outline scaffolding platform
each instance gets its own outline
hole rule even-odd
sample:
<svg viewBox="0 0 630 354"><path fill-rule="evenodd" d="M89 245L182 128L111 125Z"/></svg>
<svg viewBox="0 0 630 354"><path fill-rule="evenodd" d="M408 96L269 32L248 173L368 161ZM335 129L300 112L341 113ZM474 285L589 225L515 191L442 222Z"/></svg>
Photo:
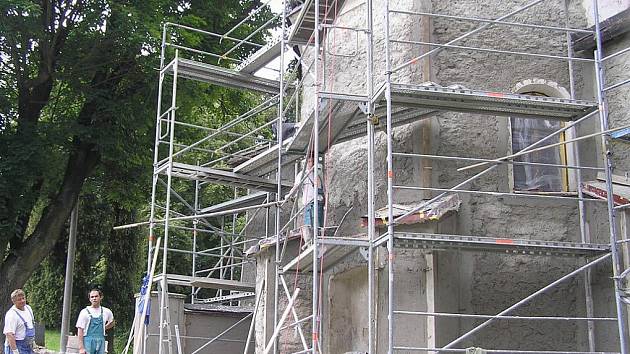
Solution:
<svg viewBox="0 0 630 354"><path fill-rule="evenodd" d="M184 275L172 274L167 274L166 279L169 285L176 285L210 289L218 289L245 292L255 292L255 283L249 283L233 280L204 277L196 277ZM154 282L157 283L161 282L163 278L163 274L159 274L154 277Z"/></svg>
<svg viewBox="0 0 630 354"><path fill-rule="evenodd" d="M362 247L370 247L370 242L365 238L349 238L326 237L318 239L318 244L319 250L318 254L323 263L321 270L325 271L336 264L351 253ZM282 268L282 272L312 272L313 268L313 253L314 245L312 244L295 257Z"/></svg>
<svg viewBox="0 0 630 354"><path fill-rule="evenodd" d="M277 192L277 184L275 180L271 180L259 177L236 173L229 171L216 169L181 163L173 163L171 174L177 177L191 180L195 180L237 187L244 188L273 193ZM292 188L292 184L283 181L283 187L287 192ZM169 169L162 169L161 173L166 174Z"/></svg>
<svg viewBox="0 0 630 354"><path fill-rule="evenodd" d="M280 85L278 81L257 77L253 75L209 64L191 60L179 58L175 59L177 62L177 70L178 76L209 83L225 87L249 90L276 95L279 93ZM168 66L167 72L172 73L174 67L171 62Z"/></svg>
<svg viewBox="0 0 630 354"><path fill-rule="evenodd" d="M275 39L264 46L258 50L236 67L236 71L247 74L253 74L264 67L276 58L281 54L281 42L279 38L275 38Z"/></svg>
<svg viewBox="0 0 630 354"><path fill-rule="evenodd" d="M302 6L299 12L289 35L289 43L292 45L314 45L314 39L311 41L315 26L315 0L306 0ZM345 0L338 0L327 5L327 2L320 1L319 6L319 19L318 24L320 25L324 24L329 25L333 23L337 15L345 3ZM319 37L323 40L323 35Z"/></svg>
<svg viewBox="0 0 630 354"><path fill-rule="evenodd" d="M488 251L501 252L510 254L535 255L578 256L593 256L610 252L610 246L606 244L593 244L535 240L496 238L454 235L419 233L395 233L394 241L396 247L406 248L429 249L454 249Z"/></svg>
<svg viewBox="0 0 630 354"><path fill-rule="evenodd" d="M436 86L429 86L392 83L391 98L393 106L415 107L429 109L491 115L510 116L566 121L576 120L596 110L597 104L591 102L541 96L535 96L451 88ZM386 106L385 90L386 86L382 85L374 96L373 103L379 107Z"/></svg>

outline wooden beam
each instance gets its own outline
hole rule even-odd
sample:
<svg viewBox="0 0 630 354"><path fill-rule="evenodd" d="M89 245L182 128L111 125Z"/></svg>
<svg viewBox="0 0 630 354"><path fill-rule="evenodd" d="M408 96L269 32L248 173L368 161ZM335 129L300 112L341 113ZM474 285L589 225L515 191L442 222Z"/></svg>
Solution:
<svg viewBox="0 0 630 354"><path fill-rule="evenodd" d="M604 43L630 31L630 7L609 18L599 23L602 36L602 39ZM571 33L571 40L575 51L579 51L592 50L596 47L596 43L594 39L594 34L580 33ZM591 26L588 30L595 31L595 26Z"/></svg>

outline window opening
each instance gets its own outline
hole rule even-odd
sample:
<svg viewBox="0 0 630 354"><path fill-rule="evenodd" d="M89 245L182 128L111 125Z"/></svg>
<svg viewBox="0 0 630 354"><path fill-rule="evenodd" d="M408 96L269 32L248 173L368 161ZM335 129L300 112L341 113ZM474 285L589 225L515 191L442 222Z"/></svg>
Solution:
<svg viewBox="0 0 630 354"><path fill-rule="evenodd" d="M568 191L568 171L564 168L548 166L514 164L513 169L514 191L539 192L563 192ZM562 127L562 122L551 120L517 117L511 117L512 137L512 152L516 153L556 131ZM568 162L566 147L564 146L542 150L519 156L513 159L518 162L526 162L564 165ZM564 132L547 140L545 145L561 142L565 140ZM523 95L542 96L548 96L539 92L524 92Z"/></svg>

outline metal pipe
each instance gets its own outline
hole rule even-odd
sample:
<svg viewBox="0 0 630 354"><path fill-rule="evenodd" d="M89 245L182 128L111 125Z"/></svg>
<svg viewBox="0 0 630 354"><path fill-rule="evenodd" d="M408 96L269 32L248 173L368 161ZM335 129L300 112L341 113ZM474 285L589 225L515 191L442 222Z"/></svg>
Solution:
<svg viewBox="0 0 630 354"><path fill-rule="evenodd" d="M216 33L195 28L184 25L179 24L170 22L166 22L164 26L165 28L168 26L176 27L181 28L195 32L196 32L209 35L218 38L222 38L230 40L236 42L242 41L242 39L234 38L235 37L224 36ZM251 42L247 42L245 43L259 48L263 47L263 45L257 43Z"/></svg>
<svg viewBox="0 0 630 354"><path fill-rule="evenodd" d="M555 147L572 143L600 136L604 136L609 133L625 129L630 128L630 124L621 127L607 130L586 135L580 137L559 142L532 149L526 150L524 149L514 154L508 155L496 160L502 160L509 159L520 156L529 154L535 152L544 150ZM477 167L489 164L484 162L477 164L464 167L458 169L458 171L462 171L476 167Z"/></svg>
<svg viewBox="0 0 630 354"><path fill-rule="evenodd" d="M393 13L397 13L410 15L425 16L461 20L494 24L518 27L545 29L564 32L570 32L591 34L595 31L565 27L538 25L515 22L495 20L471 17L440 14L424 12L417 12L405 10L399 10L395 9L390 11Z"/></svg>
<svg viewBox="0 0 630 354"><path fill-rule="evenodd" d="M291 310L295 323L287 326L297 325L297 330L304 349L305 350L309 348L301 326L302 321L299 318L297 312L294 307ZM278 277L280 281L281 280L282 285L285 292L286 296L291 296L290 292L283 275L281 275Z"/></svg>
<svg viewBox="0 0 630 354"><path fill-rule="evenodd" d="M597 202L605 202L605 200L599 199L592 199L571 197L567 197L552 195L547 195L523 193L494 192L488 191L467 190L455 188L456 187L450 188L422 187L408 186L394 185L394 188L406 190L431 191L436 191L451 192L475 194L508 197L529 198L550 199L554 199L578 201ZM399 218L395 219L396 220L401 219ZM414 213L418 211L417 209Z"/></svg>
<svg viewBox="0 0 630 354"><path fill-rule="evenodd" d="M313 39L314 38L314 66L315 79L314 83L316 104L314 112L314 118L312 135L313 143L313 166L314 180L318 181L319 145L319 117L320 113L319 104L319 93L321 89L320 77L322 74L320 71L320 8L320 0L313 0L315 7L314 11L315 15ZM312 338L311 346L312 354L315 354L322 349L318 348L319 338L319 301L318 297L319 283L318 273L319 269L319 264L317 238L318 234L317 230L318 224L318 203L316 182L314 182L315 193L313 203L313 220L312 241L313 245L312 258ZM310 171L305 172L310 174Z"/></svg>
<svg viewBox="0 0 630 354"><path fill-rule="evenodd" d="M580 273L580 272L604 261L611 257L611 253L604 255L565 275L542 288L521 300L504 310L498 313L497 316L503 316L525 304L537 296L544 293L550 289ZM495 318L492 318L475 327L466 333L460 336L443 347L443 349L449 349L480 330L484 328L494 321Z"/></svg>
<svg viewBox="0 0 630 354"><path fill-rule="evenodd" d="M274 201L258 205L239 208L223 211L218 212L201 214L189 216L177 217L170 218L171 221L179 221L190 220L196 218L207 218L211 217L222 216L231 214L235 212L241 212L261 207L274 206L278 203ZM112 229L119 230L128 228L141 226L149 224L148 220L147 222L140 222L117 226ZM158 219L158 220L153 221L157 223L165 221Z"/></svg>
<svg viewBox="0 0 630 354"><path fill-rule="evenodd" d="M387 340L388 346L388 353L392 354L394 349L394 326L395 324L393 316L395 295L394 282L394 243L393 192L394 194L393 183L394 174L393 165L393 134L391 84L392 66L390 32L390 1L386 0L385 29L386 84L385 89L386 107L387 163L387 213L389 222L388 225L388 239L387 243L388 257L388 332Z"/></svg>
<svg viewBox="0 0 630 354"><path fill-rule="evenodd" d="M195 255L194 254L201 256L204 256L212 258L219 257L229 258L231 257L237 259L246 259L245 257L235 256L228 256L220 254L211 254L200 252L194 252L187 250L178 249L172 248L168 248L169 253L170 252ZM196 273L204 272L201 269L200 271L196 271ZM163 247L159 249L163 249Z"/></svg>
<svg viewBox="0 0 630 354"><path fill-rule="evenodd" d="M208 56L219 59L224 59L235 62L239 64L243 62L243 61L238 59L226 57L222 57L221 55L205 51L192 48L171 43L167 43L167 45L176 49L192 52Z"/></svg>
<svg viewBox="0 0 630 354"><path fill-rule="evenodd" d="M630 83L630 79L626 79L616 84L614 84L610 86L604 88L603 90L604 92L609 91L626 84Z"/></svg>
<svg viewBox="0 0 630 354"><path fill-rule="evenodd" d="M628 47L624 49L610 55L606 57L602 58L601 62L603 63L603 62L618 56L628 52L630 52L630 47Z"/></svg>
<svg viewBox="0 0 630 354"><path fill-rule="evenodd" d="M174 124L198 129L213 132L219 131L220 130L218 129L211 128L194 124L178 121ZM228 135L239 137L243 136L244 134L236 132L228 131L220 131L220 132L225 134ZM272 142L272 140L264 138L257 138L257 140L259 140L267 142Z"/></svg>
<svg viewBox="0 0 630 354"><path fill-rule="evenodd" d="M282 316L277 324L273 334L263 352L264 354L268 354L271 350L275 343L281 327L293 306L296 299L300 292L300 288L296 288L292 297L290 297L289 301L285 310ZM194 354L196 353L191 353Z"/></svg>
<svg viewBox="0 0 630 354"><path fill-rule="evenodd" d="M462 182L427 201L409 211L395 219L391 218L389 223L392 224L412 214L417 212L431 203L435 201L448 194L448 192L459 191L459 188L469 183L491 171L498 166L494 165L476 174ZM423 187L416 187L419 188L425 188Z"/></svg>
<svg viewBox="0 0 630 354"><path fill-rule="evenodd" d="M65 274L64 285L64 290L62 310L61 335L60 338L60 349L61 353L65 354L67 345L70 320L70 311L72 300L72 291L74 268L77 230L79 201L77 199L71 213L67 254Z"/></svg>
<svg viewBox="0 0 630 354"><path fill-rule="evenodd" d="M560 56L548 54L542 54L522 52L503 50L474 47L463 46L447 44L442 44L431 42L418 41L402 40L391 40L391 42L396 43L429 46L433 47L457 49L500 54L504 54L515 55L538 58L563 60L586 62L593 62L592 59Z"/></svg>
<svg viewBox="0 0 630 354"><path fill-rule="evenodd" d="M218 340L219 338L238 326L252 315L252 313L250 313L222 332L214 338L209 341L190 354L196 354L203 350L204 348Z"/></svg>
<svg viewBox="0 0 630 354"><path fill-rule="evenodd" d="M388 70L388 72L396 72L414 63L427 56L432 55L436 53L441 50L441 48L437 48L429 51L411 60L406 62L392 70ZM495 21L500 21L504 19L508 18L525 10L537 4L542 2L544 0L535 0L511 12L496 19ZM491 26L493 23L487 23L475 29L455 38L446 44L449 45L459 41L466 38ZM389 9L388 12L389 15ZM388 39L389 42L389 36Z"/></svg>
<svg viewBox="0 0 630 354"><path fill-rule="evenodd" d="M594 52L595 62L595 72L597 87L597 96L599 108L600 128L602 132L601 137L601 144L605 167L607 199L609 228L612 259L612 263L613 281L615 289L615 300L617 313L620 350L622 354L628 353L627 337L628 333L627 323L624 314L625 309L621 297L621 292L624 287L621 279L615 278L620 274L621 260L619 252L616 217L614 206L614 198L612 182L612 164L609 137L603 133L608 130L608 109L604 90L605 84L604 69L601 65L603 53L603 43L598 10L598 0L593 0L593 16L595 24L595 28L596 48Z"/></svg>
<svg viewBox="0 0 630 354"><path fill-rule="evenodd" d="M587 226L585 206L583 199L584 197L582 189L582 170L578 168L575 172L577 181L578 203L580 234L581 243L590 243L591 239ZM592 280L591 270L587 269L584 273L584 283L585 309L587 317L593 317L594 315L591 279ZM568 64L570 99L575 100L575 78L573 61L569 60ZM592 321L587 321L587 334L590 351L595 351L595 323ZM567 32L566 36L567 56L572 57L574 56L573 42L571 37L571 33ZM566 28L570 25L569 0L563 0L564 9L565 23ZM579 149L577 144L573 149L573 156L576 164L581 165ZM577 131L574 127L573 131L577 133Z"/></svg>
<svg viewBox="0 0 630 354"><path fill-rule="evenodd" d="M483 353L504 354L571 354L620 354L617 352L593 352L563 351L530 351L524 350L502 349L483 349ZM399 350L416 351L436 352L434 353L445 352L450 352L454 353L461 352L467 353L468 349L460 348L462 349L446 349L440 348L418 347L397 346L393 349Z"/></svg>
<svg viewBox="0 0 630 354"><path fill-rule="evenodd" d="M284 65L286 29L287 25L286 20L286 1L282 0L282 7L281 30L280 47L281 51L280 56L279 99L278 103L277 116L277 160L276 181L277 185L275 201L279 201L282 197L282 168L283 132L283 126L284 118L283 114L284 100ZM279 288L281 267L280 260L280 250L281 252L280 242L281 204L276 204L275 213L275 222L276 238L275 242L274 285L274 324L276 328L274 332L276 334L281 325L278 323L279 297ZM273 346L274 353L278 353L279 347L279 342L272 334L272 339L268 344L266 351L268 354L270 346Z"/></svg>
<svg viewBox="0 0 630 354"><path fill-rule="evenodd" d="M366 51L367 59L366 71L367 91L367 96L370 100L367 104L367 114L368 118L366 121L367 135L367 139L366 143L367 147L367 203L368 225L367 230L368 240L373 241L375 236L374 215L375 213L374 200L375 189L374 184L374 127L370 119L373 115L374 107L371 99L374 94L373 63L373 4L372 0L366 0L366 7L367 47ZM374 281L374 247L368 246L368 353L374 353L374 343L375 339L374 332L374 300L373 296L375 286Z"/></svg>
<svg viewBox="0 0 630 354"><path fill-rule="evenodd" d="M248 352L251 340L252 335L254 330L255 321L256 317L262 297L262 290L263 290L266 279L263 278L261 282L260 288L256 293L256 299L254 309L252 313L252 321L251 321L249 329L247 338L245 342L245 347L243 353L244 354L248 354Z"/></svg>
<svg viewBox="0 0 630 354"><path fill-rule="evenodd" d="M223 35L222 36L220 42L221 42L224 37L226 37L239 27L250 19L261 10L267 6L271 1L272 0L267 0L267 1L257 8L250 12L248 16L245 17L245 18L235 25Z"/></svg>
<svg viewBox="0 0 630 354"><path fill-rule="evenodd" d="M474 158L452 156L448 156L427 154L405 153L396 153L396 152L392 155L403 157L410 157L427 158L441 160L467 161L484 162L495 162L499 164L527 165L542 166L546 166L553 167L570 169L583 170L604 171L604 168L586 166L572 165L562 165L558 164L538 163L527 162L513 161L500 161L498 162L492 159Z"/></svg>
<svg viewBox="0 0 630 354"><path fill-rule="evenodd" d="M427 312L421 311L395 311L394 314L409 315L428 316L435 317L458 318L490 319L519 320L548 320L571 321L617 321L617 318L607 317L572 317L550 316L506 316L484 315L454 313Z"/></svg>
<svg viewBox="0 0 630 354"><path fill-rule="evenodd" d="M279 15L276 15L270 19L265 23L252 32L244 39L240 41L234 46L222 55L226 57L235 50L239 48L242 44L246 43L246 41L250 39L269 25L278 19Z"/></svg>
<svg viewBox="0 0 630 354"><path fill-rule="evenodd" d="M254 129L240 137L225 144L216 150L222 150L232 145L237 143L247 137L248 137L269 126L276 122L278 122L278 118L276 118L266 123L261 126ZM278 124L281 125L281 123Z"/></svg>
<svg viewBox="0 0 630 354"><path fill-rule="evenodd" d="M169 155L169 162L167 172L167 177L166 210L164 218L164 244L162 262L162 274L167 274L168 239L169 233L171 193L173 160L172 157L173 153L175 110L173 110L171 114L170 134ZM167 303L168 293L168 287L167 276L162 277L161 289L162 293L160 311L160 323L159 354L163 354L164 332L164 325L169 326L169 322L164 320L168 317L168 307ZM176 60L173 66L173 79L172 88L171 107L176 107L177 78L178 74L178 58L179 54L176 50L175 58ZM171 351L170 334L168 337L168 349L170 354Z"/></svg>

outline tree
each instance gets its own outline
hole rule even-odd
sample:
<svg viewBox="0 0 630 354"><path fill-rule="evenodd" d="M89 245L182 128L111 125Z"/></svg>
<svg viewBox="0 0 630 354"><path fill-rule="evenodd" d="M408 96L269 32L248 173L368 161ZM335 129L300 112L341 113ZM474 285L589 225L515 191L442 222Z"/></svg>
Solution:
<svg viewBox="0 0 630 354"><path fill-rule="evenodd" d="M154 115L157 55L162 24L167 21L177 22L221 33L238 22L262 2L257 0L223 1L194 0L182 1L152 0L136 1L84 0L0 0L0 176L0 280L0 313L4 313L9 305L9 294L14 288L22 287L42 261L48 256L63 235L67 220L87 179L99 179L107 189L105 200L119 200L119 208L127 212L138 209L141 200L147 201L146 183L142 188L129 185L140 169L150 174L150 154ZM193 43L215 53L224 44L189 34L179 39L182 44ZM267 10L255 17L259 24L271 17ZM245 56L252 49L240 49L235 55ZM232 34L236 37L248 29L244 28ZM260 41L265 34L261 32L254 40Z"/></svg>

